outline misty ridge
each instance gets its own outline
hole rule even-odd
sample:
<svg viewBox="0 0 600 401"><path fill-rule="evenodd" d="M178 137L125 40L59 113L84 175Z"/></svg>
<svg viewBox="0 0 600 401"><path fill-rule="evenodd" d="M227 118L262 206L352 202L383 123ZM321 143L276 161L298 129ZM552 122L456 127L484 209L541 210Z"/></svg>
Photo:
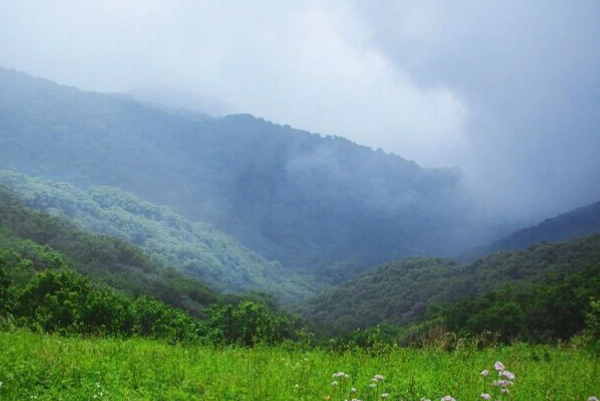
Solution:
<svg viewBox="0 0 600 401"><path fill-rule="evenodd" d="M493 200L483 199L474 190L468 175L459 168L424 168L395 154L362 146L342 137L320 135L277 124L246 114L217 117L201 112L191 95L156 89L114 95L82 91L12 70L1 69L2 93L0 100L2 139L0 167L51 180L69 182L83 188L105 184L132 192L144 199L171 207L191 220L210 223L258 254L298 273L310 273L326 283L337 284L352 278L374 266L390 260L429 255L456 257L536 221L534 215L524 220L522 214L512 216L491 207Z"/></svg>
<svg viewBox="0 0 600 401"><path fill-rule="evenodd" d="M331 276L327 269L340 269L335 273L349 276L368 267L392 258L429 254L449 255L471 246L475 239L491 238L497 221L485 226L474 215L475 203L464 186L463 174L457 169L428 169L395 155L377 152L340 137L326 137L278 125L245 114L198 120L171 114L114 96L83 92L32 78L23 74L4 70L2 74L3 93L2 102L2 167L50 179L68 181L80 186L109 185L131 191L148 200L170 206L194 220L206 221L236 238L249 248L289 268L322 272L324 277Z"/></svg>

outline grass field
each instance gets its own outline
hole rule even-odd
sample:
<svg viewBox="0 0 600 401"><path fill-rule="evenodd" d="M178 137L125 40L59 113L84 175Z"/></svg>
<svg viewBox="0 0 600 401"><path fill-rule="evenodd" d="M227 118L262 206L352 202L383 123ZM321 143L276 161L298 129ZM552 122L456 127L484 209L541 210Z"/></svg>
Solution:
<svg viewBox="0 0 600 401"><path fill-rule="evenodd" d="M480 400L482 393L491 393L492 399L532 401L536 400L587 401L590 396L600 396L600 360L584 351L554 347L521 345L485 350L461 349L451 352L432 349L388 349L376 353L360 350L337 353L318 349L303 350L286 347L220 348L201 346L175 346L148 340L76 339L34 334L25 331L0 332L0 400L237 400L342 400L355 398L362 400L419 400L423 398L437 401L448 395L459 401ZM492 381L499 379L494 367L495 361L502 361L508 370L515 374L514 385L508 387L510 394L495 396ZM487 378L480 374L485 368L491 372Z"/></svg>

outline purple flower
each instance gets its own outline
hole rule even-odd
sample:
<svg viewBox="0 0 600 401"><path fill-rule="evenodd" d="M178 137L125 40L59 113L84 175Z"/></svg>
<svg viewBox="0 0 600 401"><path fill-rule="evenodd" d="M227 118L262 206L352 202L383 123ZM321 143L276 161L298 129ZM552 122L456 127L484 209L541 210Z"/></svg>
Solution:
<svg viewBox="0 0 600 401"><path fill-rule="evenodd" d="M496 361L494 365L495 370L500 371L504 371L505 369L504 365L499 361Z"/></svg>
<svg viewBox="0 0 600 401"><path fill-rule="evenodd" d="M513 380L515 379L515 375L511 372L507 370L505 370L501 372L500 375L505 377L505 378L509 380Z"/></svg>
<svg viewBox="0 0 600 401"><path fill-rule="evenodd" d="M481 376L486 377L489 375L489 370L486 369L481 372Z"/></svg>
<svg viewBox="0 0 600 401"><path fill-rule="evenodd" d="M491 399L491 395L486 393L482 393L481 396L481 398L485 400L489 400Z"/></svg>
<svg viewBox="0 0 600 401"><path fill-rule="evenodd" d="M442 396L441 401L457 401L454 398L449 395L443 397Z"/></svg>
<svg viewBox="0 0 600 401"><path fill-rule="evenodd" d="M510 391L508 390L510 389L504 388L500 390L502 391L501 392L504 394L509 394Z"/></svg>

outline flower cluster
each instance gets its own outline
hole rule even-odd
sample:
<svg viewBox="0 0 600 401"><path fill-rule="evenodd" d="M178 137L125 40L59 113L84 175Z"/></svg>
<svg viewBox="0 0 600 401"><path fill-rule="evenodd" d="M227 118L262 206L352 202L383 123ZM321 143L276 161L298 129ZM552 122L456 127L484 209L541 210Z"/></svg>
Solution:
<svg viewBox="0 0 600 401"><path fill-rule="evenodd" d="M335 379L337 378L340 379L348 379L350 376L347 374L341 371L336 373L335 373L331 376Z"/></svg>
<svg viewBox="0 0 600 401"><path fill-rule="evenodd" d="M499 392L504 395L508 395L510 392L509 387L514 386L515 375L507 369L502 362L498 361L494 364L494 368L498 373L498 379L493 381L492 385L495 389L495 393L497 396ZM488 400L492 399L492 395L484 392L480 395L483 400ZM490 371L486 369L481 372L481 376L484 378L489 377Z"/></svg>

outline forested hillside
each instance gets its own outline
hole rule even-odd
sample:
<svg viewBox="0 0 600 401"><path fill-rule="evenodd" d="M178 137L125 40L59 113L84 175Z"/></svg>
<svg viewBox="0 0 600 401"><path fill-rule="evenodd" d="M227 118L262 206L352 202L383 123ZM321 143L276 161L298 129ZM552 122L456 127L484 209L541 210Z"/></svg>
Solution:
<svg viewBox="0 0 600 401"><path fill-rule="evenodd" d="M544 284L556 274L567 274L595 264L600 264L600 234L560 243L542 243L531 246L524 251L499 253L480 259L468 265L460 265L453 261L437 258L419 258L385 264L353 281L326 291L304 304L301 313L336 329L348 330L367 327L384 322L401 325L423 319L430 306L454 302L464 298L477 299L500 289L505 285Z"/></svg>
<svg viewBox="0 0 600 401"><path fill-rule="evenodd" d="M66 335L114 336L118 337L143 336L163 339L173 342L206 342L216 344L238 343L249 346L255 342L274 343L295 335L295 319L279 313L273 298L265 294L250 293L239 296L219 296L202 283L176 270L154 263L136 247L118 239L84 233L62 219L45 215L26 208L11 191L0 185L0 329L23 327L43 333L57 332Z"/></svg>
<svg viewBox="0 0 600 401"><path fill-rule="evenodd" d="M268 261L244 247L232 238L204 223L194 223L163 206L159 207L118 189L109 187L92 187L86 192L64 182L52 182L31 178L24 175L5 170L0 172L0 183L7 185L18 195L24 204L36 210L67 219L80 229L89 232L119 238L139 247L156 262L161 265L175 267L192 276L197 277L214 289L224 292L244 292L254 290L265 291L282 300L296 300L314 293L318 283L313 282L310 286L292 273L285 273L279 263Z"/></svg>
<svg viewBox="0 0 600 401"><path fill-rule="evenodd" d="M479 247L460 256L460 260L470 261L480 257L501 251L519 250L542 241L562 241L577 237L593 234L600 233L600 201L592 204L545 220L538 225L522 229L504 238L495 241L490 244Z"/></svg>
<svg viewBox="0 0 600 401"><path fill-rule="evenodd" d="M394 155L372 150L339 137L326 137L278 125L247 115L202 120L171 114L114 96L85 92L0 68L0 168L71 183L83 188L100 185L116 187L158 204L170 206L192 220L209 222L268 259L280 261L284 267L309 272L323 282L341 282L374 265L393 259L425 254L446 255L467 249L486 240L486 233L471 218L471 203L463 187L461 171L451 169L428 169Z"/></svg>

